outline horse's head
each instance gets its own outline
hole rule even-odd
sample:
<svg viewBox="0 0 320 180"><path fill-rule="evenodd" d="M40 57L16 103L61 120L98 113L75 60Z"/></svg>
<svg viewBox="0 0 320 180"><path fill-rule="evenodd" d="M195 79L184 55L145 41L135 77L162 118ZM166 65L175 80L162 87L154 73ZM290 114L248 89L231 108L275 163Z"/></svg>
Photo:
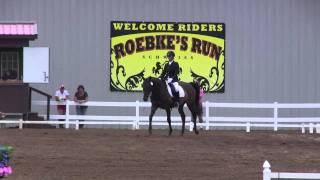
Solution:
<svg viewBox="0 0 320 180"><path fill-rule="evenodd" d="M154 85L153 78L151 77L147 77L149 78L145 79L142 85L143 91L143 100L146 101L147 101L149 96L150 96L150 94L152 91Z"/></svg>

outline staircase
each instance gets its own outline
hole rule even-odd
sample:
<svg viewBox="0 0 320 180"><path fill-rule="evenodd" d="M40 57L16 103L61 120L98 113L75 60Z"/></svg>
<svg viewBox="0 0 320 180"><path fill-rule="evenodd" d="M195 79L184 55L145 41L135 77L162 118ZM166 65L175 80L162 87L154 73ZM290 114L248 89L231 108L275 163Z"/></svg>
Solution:
<svg viewBox="0 0 320 180"><path fill-rule="evenodd" d="M39 113L33 112L27 112L29 113L24 113L22 118L24 119L22 120L33 121L42 121L46 120L42 117L37 114ZM23 128L47 128L52 129L57 127L47 124L25 124L24 123Z"/></svg>
<svg viewBox="0 0 320 180"><path fill-rule="evenodd" d="M47 99L46 115L46 119L49 119L50 111L50 101L52 97L51 95L35 88L31 87L28 83L23 83L20 82L16 83L0 83L0 112L6 113L6 119L21 119L31 121L44 121L44 118L39 116L37 112L32 112L31 107L32 93L37 93L43 96ZM55 126L44 124L24 124L24 128L55 128Z"/></svg>

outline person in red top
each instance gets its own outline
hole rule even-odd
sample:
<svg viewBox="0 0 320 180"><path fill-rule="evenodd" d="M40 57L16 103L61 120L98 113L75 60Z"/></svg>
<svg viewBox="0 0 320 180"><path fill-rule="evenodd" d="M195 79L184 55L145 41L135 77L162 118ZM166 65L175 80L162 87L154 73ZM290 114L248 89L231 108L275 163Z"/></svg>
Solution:
<svg viewBox="0 0 320 180"><path fill-rule="evenodd" d="M64 85L61 85L59 89L55 92L55 100L58 102L64 102L69 99L69 92L66 90L65 89ZM66 111L66 105L57 105L57 110L59 115L65 115ZM63 125L61 124L58 125L60 126L58 127L63 128ZM59 121L64 121L64 119L59 119Z"/></svg>

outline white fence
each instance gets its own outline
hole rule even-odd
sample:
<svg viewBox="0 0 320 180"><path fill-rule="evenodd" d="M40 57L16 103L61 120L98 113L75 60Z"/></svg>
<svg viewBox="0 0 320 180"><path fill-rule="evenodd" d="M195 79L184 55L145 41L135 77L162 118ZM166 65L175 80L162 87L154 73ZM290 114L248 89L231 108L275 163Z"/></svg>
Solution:
<svg viewBox="0 0 320 180"><path fill-rule="evenodd" d="M263 180L281 179L295 179L312 180L320 180L320 173L298 173L280 172L271 172L271 166L268 161L265 161L263 165Z"/></svg>
<svg viewBox="0 0 320 180"><path fill-rule="evenodd" d="M274 103L215 103L207 101L203 103L204 114L203 115L204 123L198 123L198 125L203 127L207 130L216 127L242 127L246 129L246 132L250 132L252 127L272 128L275 132L280 128L301 128L301 132L305 134L305 128L309 128L309 132L313 133L315 128L317 133L320 133L320 117L278 117L278 113L279 109L320 109L320 104L281 104L276 102ZM135 114L129 116L87 115L74 115L70 114L70 110L71 106L80 105L72 101L68 101L64 103L60 103L52 101L50 105L53 106L65 104L66 106L66 115L58 115L50 114L50 120L44 121L34 121L12 120L1 120L0 124L7 123L19 124L19 128L23 128L23 124L65 124L65 128L70 128L70 125L74 125L75 129L79 129L79 124L92 124L97 125L101 124L106 125L128 125L132 126L132 129L139 129L141 125L148 125L148 116L139 115L141 108L151 106L151 102L106 102L90 101L82 105L88 106L103 107L135 108ZM267 117L221 117L213 115L210 116L210 108L212 111L212 108L235 108L258 109L273 109L273 116ZM153 125L156 126L158 125L163 126L167 125L166 118L165 116L155 116L153 119ZM179 116L172 116L172 125L181 125L181 121ZM45 101L32 101L33 105L47 106ZM192 123L190 123L190 117L187 117L186 121L186 125L189 125L191 131L192 129ZM58 121L58 119L65 119L65 121Z"/></svg>

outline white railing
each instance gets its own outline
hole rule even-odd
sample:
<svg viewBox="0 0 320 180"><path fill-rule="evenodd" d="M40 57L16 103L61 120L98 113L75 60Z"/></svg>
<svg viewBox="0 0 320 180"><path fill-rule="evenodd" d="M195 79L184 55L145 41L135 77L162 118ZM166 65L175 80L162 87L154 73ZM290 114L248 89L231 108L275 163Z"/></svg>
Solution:
<svg viewBox="0 0 320 180"><path fill-rule="evenodd" d="M278 131L278 128L301 128L301 132L305 134L305 128L309 128L309 132L313 133L315 128L317 133L320 133L320 117L279 117L277 112L281 109L304 109L308 108L315 109L320 109L320 104L313 103L305 104L281 104L276 102L272 103L215 103L207 101L203 103L204 114L203 115L204 123L198 123L198 125L203 127L207 130L217 127L242 127L246 129L246 132L250 132L252 127L272 128L274 131ZM50 120L44 121L1 120L0 123L17 123L22 128L24 124L64 124L66 128L70 128L70 125L75 125L75 129L78 129L80 124L126 125L132 126L132 129L139 129L141 125L148 125L148 115L144 116L140 114L141 108L152 106L150 102L106 102L90 101L82 105L88 106L105 107L135 108L135 113L129 116L89 115L74 115L70 114L70 110L71 106L80 105L72 101L68 101L64 103L59 103L53 100L50 105L53 106L65 104L66 106L66 115L60 115L50 114ZM273 109L273 116L267 117L226 117L216 116L209 111L215 108L233 108L256 109ZM166 126L167 124L165 116L155 116L153 119L153 126ZM181 125L181 121L179 116L172 116L172 125ZM32 101L33 105L47 106L45 101ZM189 125L191 131L193 123L190 123L190 117L187 117L186 121L186 125ZM58 121L58 119L65 119L65 121Z"/></svg>
<svg viewBox="0 0 320 180"><path fill-rule="evenodd" d="M312 180L319 180L320 178L320 173L298 173L280 172L272 172L271 170L271 166L268 161L265 161L263 165L263 180L281 179L295 179Z"/></svg>

